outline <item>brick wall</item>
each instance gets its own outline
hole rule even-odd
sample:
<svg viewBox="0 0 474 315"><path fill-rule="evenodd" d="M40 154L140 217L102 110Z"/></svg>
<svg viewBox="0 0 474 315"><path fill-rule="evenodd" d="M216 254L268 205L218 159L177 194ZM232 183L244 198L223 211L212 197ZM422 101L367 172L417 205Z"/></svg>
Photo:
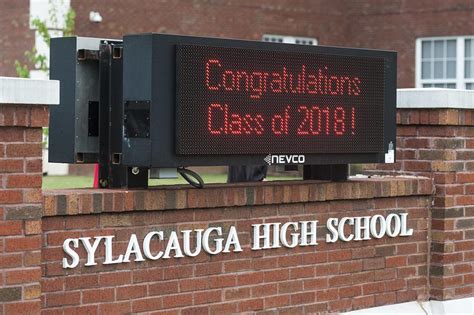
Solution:
<svg viewBox="0 0 474 315"><path fill-rule="evenodd" d="M155 32L261 40L263 34L273 34L316 37L321 45L327 45L394 50L398 52L398 87L415 87L415 42L418 37L472 35L474 27L474 3L470 0L419 0L415 1L393 0L360 0L352 1L308 0L294 1L290 0L266 1L237 0L216 2L212 1L163 1L158 4L152 0L142 0L139 5L135 5L131 15L129 3L124 0L114 1L114 6L108 3L91 0L73 0L72 5L77 11L77 33L83 35L110 38L120 37L127 33ZM99 11L104 18L103 23L95 24L88 21L90 10Z"/></svg>
<svg viewBox="0 0 474 315"><path fill-rule="evenodd" d="M154 32L261 40L263 34L275 34L316 37L321 45L347 46L394 50L398 51L398 87L413 87L415 83L415 40L419 37L472 35L474 4L471 0L419 0L415 1L393 0L360 0L354 1L306 0L277 0L253 1L249 0L215 1L162 0L164 1L142 0L133 4L133 11L129 1L117 0L110 2L90 0L72 0L72 7L77 11L76 30L78 35L111 38L121 38L124 34ZM28 0L11 1L0 0L0 11L13 19L0 19L0 48L0 75L15 75L13 64L15 59L24 59L24 51L32 48L34 44L34 32L28 30ZM99 11L104 20L100 23L89 22L89 11Z"/></svg>
<svg viewBox="0 0 474 315"><path fill-rule="evenodd" d="M114 313L144 312L194 314L211 313L218 314L250 311L277 310L282 313L337 312L408 301L428 299L428 233L432 183L428 178L379 178L375 179L354 180L344 183L304 182L212 186L199 190L183 186L136 191L107 191L89 190L51 191L45 192L44 203L42 263L43 267L42 290L43 314L65 314L70 311ZM115 235L117 243L113 250L117 255L125 250L131 234L137 234L139 240L151 230L163 230L167 236L170 231L218 226L227 232L231 225L236 226L243 251L212 256L203 252L196 257L175 258L111 265L84 266L85 251L80 249L81 264L75 269L63 269L61 263L64 254L62 246L65 238L87 236ZM266 222L282 222L319 219L323 226L329 217L360 216L401 212L408 212L409 227L414 229L414 236L376 239L368 241L327 244L323 239L326 233L325 226L318 230L318 246L272 249L253 251L249 249L251 224Z"/></svg>
<svg viewBox="0 0 474 315"><path fill-rule="evenodd" d="M474 134L474 111L458 109L399 109L397 116L397 158L398 162L394 166L386 165L379 165L377 169L391 172L428 176L434 179L435 191L433 202L431 226L432 232L430 281L431 285L431 297L442 300L470 296L474 296Z"/></svg>
<svg viewBox="0 0 474 315"><path fill-rule="evenodd" d="M35 105L2 105L0 107L0 169L1 177L0 200L0 314L39 313L41 306L40 298L41 292L40 282L41 276L41 241L42 193L41 189L42 179L42 126L46 126L48 122L48 112L46 107Z"/></svg>

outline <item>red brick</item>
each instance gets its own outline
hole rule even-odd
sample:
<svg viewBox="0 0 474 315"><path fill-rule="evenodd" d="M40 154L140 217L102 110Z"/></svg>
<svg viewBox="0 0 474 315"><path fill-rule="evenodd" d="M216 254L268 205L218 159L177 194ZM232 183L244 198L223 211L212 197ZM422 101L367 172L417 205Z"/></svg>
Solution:
<svg viewBox="0 0 474 315"><path fill-rule="evenodd" d="M375 304L376 306L387 305L396 303L397 299L396 293L392 292L393 293L387 293L375 295Z"/></svg>
<svg viewBox="0 0 474 315"><path fill-rule="evenodd" d="M141 312L157 310L162 308L163 304L163 298L161 297L151 297L153 298L149 298L134 300L132 303L132 312L136 313L137 312Z"/></svg>
<svg viewBox="0 0 474 315"><path fill-rule="evenodd" d="M296 293L291 295L290 298L290 304L293 305L309 304L310 303L315 302L315 292L303 292L299 293Z"/></svg>
<svg viewBox="0 0 474 315"><path fill-rule="evenodd" d="M242 288L234 288L226 289L224 292L224 296L225 300L231 300L240 299L238 300L249 298L250 296L250 288L246 287Z"/></svg>
<svg viewBox="0 0 474 315"><path fill-rule="evenodd" d="M22 233L22 228L23 226L22 221L16 220L14 221L7 221L1 222L0 220L0 236L4 236L19 235Z"/></svg>
<svg viewBox="0 0 474 315"><path fill-rule="evenodd" d="M73 292L69 292L51 293L46 296L46 306L51 307L55 306L74 305L80 305L80 302L81 294L78 290Z"/></svg>
<svg viewBox="0 0 474 315"><path fill-rule="evenodd" d="M47 106L33 106L35 107L31 107L31 114L30 121L31 127L46 127L48 126L49 118L49 111Z"/></svg>
<svg viewBox="0 0 474 315"><path fill-rule="evenodd" d="M272 283L270 284L263 284L252 287L252 296L254 297L258 297L269 296L274 295L278 293L278 287L276 283Z"/></svg>
<svg viewBox="0 0 474 315"><path fill-rule="evenodd" d="M222 298L222 292L219 288L219 290L211 290L194 292L193 294L194 298L194 304L201 304L218 302L222 301L221 296Z"/></svg>
<svg viewBox="0 0 474 315"><path fill-rule="evenodd" d="M25 141L28 142L42 142L43 140L43 132L42 128L29 128L25 130Z"/></svg>
<svg viewBox="0 0 474 315"><path fill-rule="evenodd" d="M104 286L115 286L119 285L130 284L132 281L132 272L130 271L115 271L111 273L103 273L99 274L99 285L103 287Z"/></svg>
<svg viewBox="0 0 474 315"><path fill-rule="evenodd" d="M36 144L32 143L19 143L17 144L8 144L6 147L6 156L9 157L41 157L42 155L42 147L40 143Z"/></svg>
<svg viewBox="0 0 474 315"><path fill-rule="evenodd" d="M23 199L23 195L21 190L0 190L0 204L14 204L21 203Z"/></svg>
<svg viewBox="0 0 474 315"><path fill-rule="evenodd" d="M99 314L127 314L131 313L131 302L129 301L125 301L123 302L102 303L98 306L99 310ZM94 312L91 313L94 314Z"/></svg>
<svg viewBox="0 0 474 315"><path fill-rule="evenodd" d="M194 291L206 289L208 288L209 283L207 278L194 278L189 279L185 279L181 280L180 285L180 291L183 292L190 291Z"/></svg>
<svg viewBox="0 0 474 315"><path fill-rule="evenodd" d="M193 300L192 297L192 293L186 293L188 294L169 295L163 296L163 306L166 308L174 308L180 306L182 306L191 305Z"/></svg>
<svg viewBox="0 0 474 315"><path fill-rule="evenodd" d="M406 266L407 262L407 257L405 256L395 256L391 257L386 257L386 259L385 264L386 268L404 266Z"/></svg>
<svg viewBox="0 0 474 315"><path fill-rule="evenodd" d="M71 291L76 289L93 288L97 287L98 285L98 275L94 274L90 275L85 274L83 275L71 275L65 278L65 287L67 291Z"/></svg>
<svg viewBox="0 0 474 315"><path fill-rule="evenodd" d="M353 298L353 300L352 305L353 309L363 309L373 307L375 304L375 298L374 294L369 296L357 297Z"/></svg>
<svg viewBox="0 0 474 315"><path fill-rule="evenodd" d="M220 275L222 276L209 277L209 287L212 288L222 288L231 286L235 286L236 280L236 276L234 275Z"/></svg>
<svg viewBox="0 0 474 315"><path fill-rule="evenodd" d="M346 299L344 300L331 301L330 300L328 309L332 312L339 312L349 310L351 306L352 302L352 300L350 299Z"/></svg>
<svg viewBox="0 0 474 315"><path fill-rule="evenodd" d="M306 267L291 268L290 271L290 279L307 278L314 277L315 273L315 269L314 266L304 266Z"/></svg>
<svg viewBox="0 0 474 315"><path fill-rule="evenodd" d="M22 173L23 171L23 167L24 163L23 159L0 159L0 172L5 173Z"/></svg>
<svg viewBox="0 0 474 315"><path fill-rule="evenodd" d="M30 172L35 173L42 172L42 167L43 163L42 159L38 159L40 158L36 159L28 159L25 161L26 165L25 168L26 172Z"/></svg>
<svg viewBox="0 0 474 315"><path fill-rule="evenodd" d="M352 286L341 288L339 290L339 297L341 298L345 298L357 296L361 295L362 290L362 286L358 285L359 286L352 285Z"/></svg>
<svg viewBox="0 0 474 315"><path fill-rule="evenodd" d="M9 254L1 254L0 252L0 270L10 268L18 267L22 265L22 259L23 257L21 253Z"/></svg>
<svg viewBox="0 0 474 315"><path fill-rule="evenodd" d="M39 301L21 301L23 302L11 303L5 303L4 308L5 314L39 314L41 311L41 302Z"/></svg>
<svg viewBox="0 0 474 315"><path fill-rule="evenodd" d="M65 279L61 278L47 278L43 277L41 280L41 288L42 292L49 292L62 291L64 285Z"/></svg>
<svg viewBox="0 0 474 315"><path fill-rule="evenodd" d="M97 314L99 306L97 305L87 305L85 306L72 306L61 308L62 311L64 311L64 314L73 315L92 314ZM44 314L44 311L42 311L42 314Z"/></svg>
<svg viewBox="0 0 474 315"><path fill-rule="evenodd" d="M42 220L29 220L25 221L25 234L28 235L40 234L42 232L41 221Z"/></svg>
<svg viewBox="0 0 474 315"><path fill-rule="evenodd" d="M289 279L289 271L286 269L282 269L284 270L279 270L265 271L264 274L264 281L267 282L272 282L285 280Z"/></svg>
<svg viewBox="0 0 474 315"><path fill-rule="evenodd" d="M248 312L253 311L262 310L264 306L264 299L247 299L238 303L238 311L241 312Z"/></svg>
<svg viewBox="0 0 474 315"><path fill-rule="evenodd" d="M255 284L263 282L263 272L253 272L251 273L246 273L238 274L237 277L237 285L241 286Z"/></svg>
<svg viewBox="0 0 474 315"><path fill-rule="evenodd" d="M113 288L105 288L101 287L96 289L90 290L82 290L82 303L87 304L91 304L99 302L109 302L114 301L115 291Z"/></svg>
<svg viewBox="0 0 474 315"><path fill-rule="evenodd" d="M277 295L279 296L266 297L264 300L264 308L267 309L285 306L290 304L290 296L288 295Z"/></svg>
<svg viewBox="0 0 474 315"><path fill-rule="evenodd" d="M26 250L30 250L39 249L41 245L41 239L39 235L33 235L35 236L19 237L15 237L7 238L5 241L5 250L8 252L14 252Z"/></svg>
<svg viewBox="0 0 474 315"><path fill-rule="evenodd" d="M330 289L326 290L316 291L316 300L319 301L327 301L334 300L338 299L338 289Z"/></svg>

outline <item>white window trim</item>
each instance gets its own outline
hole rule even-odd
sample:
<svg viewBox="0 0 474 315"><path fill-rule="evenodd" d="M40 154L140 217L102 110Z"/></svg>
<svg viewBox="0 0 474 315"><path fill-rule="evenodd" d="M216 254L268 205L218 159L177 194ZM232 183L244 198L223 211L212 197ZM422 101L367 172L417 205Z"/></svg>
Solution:
<svg viewBox="0 0 474 315"><path fill-rule="evenodd" d="M465 40L468 39L474 40L474 36L445 36L443 37L421 37L416 39L416 57L415 55L416 63L416 77L415 82L417 88L422 88L423 84L452 83L456 84L456 89L466 89L466 83L474 83L474 78L464 78L465 44ZM422 79L421 76L422 75L421 68L422 64L421 61L422 45L422 41L427 40L451 40L456 39L456 79Z"/></svg>

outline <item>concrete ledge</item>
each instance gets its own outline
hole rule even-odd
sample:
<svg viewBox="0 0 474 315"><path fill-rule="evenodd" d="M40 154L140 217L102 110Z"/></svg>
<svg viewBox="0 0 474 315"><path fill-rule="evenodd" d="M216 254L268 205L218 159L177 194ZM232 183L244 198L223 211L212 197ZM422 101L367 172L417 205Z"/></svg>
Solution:
<svg viewBox="0 0 474 315"><path fill-rule="evenodd" d="M406 108L406 109L415 108L429 109L444 108L467 109L474 109L474 90L459 90L453 89L430 88L417 89L397 89L397 108L401 109Z"/></svg>
<svg viewBox="0 0 474 315"><path fill-rule="evenodd" d="M56 80L37 80L20 78L0 77L0 104L27 104L50 105L59 105L60 82Z"/></svg>
<svg viewBox="0 0 474 315"><path fill-rule="evenodd" d="M471 315L474 311L474 297L445 301L437 301L417 302L415 301L404 303L395 304L377 307L342 313L344 315L360 315L393 314L427 315Z"/></svg>

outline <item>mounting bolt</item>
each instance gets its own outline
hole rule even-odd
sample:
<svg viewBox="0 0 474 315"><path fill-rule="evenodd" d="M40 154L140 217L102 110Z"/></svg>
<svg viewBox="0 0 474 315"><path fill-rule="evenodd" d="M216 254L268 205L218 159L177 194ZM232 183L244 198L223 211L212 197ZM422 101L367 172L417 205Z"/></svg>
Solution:
<svg viewBox="0 0 474 315"><path fill-rule="evenodd" d="M108 185L108 180L106 179L101 179L99 180L99 184L102 188L106 188Z"/></svg>

